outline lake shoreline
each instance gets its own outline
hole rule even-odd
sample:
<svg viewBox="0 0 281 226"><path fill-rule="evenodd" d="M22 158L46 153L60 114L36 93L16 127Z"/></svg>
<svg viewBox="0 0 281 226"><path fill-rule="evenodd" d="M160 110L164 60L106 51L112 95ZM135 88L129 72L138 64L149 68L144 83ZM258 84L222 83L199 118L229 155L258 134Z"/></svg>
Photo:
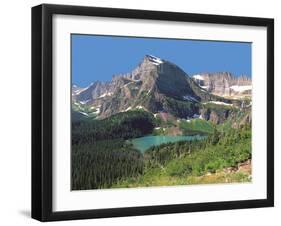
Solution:
<svg viewBox="0 0 281 226"><path fill-rule="evenodd" d="M149 135L141 137L130 139L126 141L130 143L133 145L134 149L135 148L141 152L142 153L143 153L147 150L153 146L157 146L162 144L171 143L182 141L190 141L201 140L207 137L205 136L200 135L196 134L198 135L193 135L189 136L185 135L179 135L175 136L171 135Z"/></svg>

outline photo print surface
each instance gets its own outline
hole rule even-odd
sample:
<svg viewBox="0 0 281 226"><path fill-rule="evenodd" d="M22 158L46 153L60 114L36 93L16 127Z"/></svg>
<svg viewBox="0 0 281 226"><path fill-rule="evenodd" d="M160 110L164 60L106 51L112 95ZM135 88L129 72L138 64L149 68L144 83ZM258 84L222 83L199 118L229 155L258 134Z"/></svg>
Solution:
<svg viewBox="0 0 281 226"><path fill-rule="evenodd" d="M73 34L71 34L71 75L72 79L71 118L71 190L83 190L117 188L126 188L204 184L247 183L252 181L251 148L252 100L251 96L252 86L251 43L241 42L174 39Z"/></svg>

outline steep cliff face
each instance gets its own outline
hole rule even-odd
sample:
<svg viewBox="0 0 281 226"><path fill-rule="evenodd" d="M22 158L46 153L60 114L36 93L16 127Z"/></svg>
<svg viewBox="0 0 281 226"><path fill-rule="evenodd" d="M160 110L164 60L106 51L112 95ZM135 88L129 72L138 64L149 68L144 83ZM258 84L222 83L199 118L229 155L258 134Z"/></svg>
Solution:
<svg viewBox="0 0 281 226"><path fill-rule="evenodd" d="M232 75L231 73L226 72L222 72L220 73L207 73L197 74L192 76L193 80L202 88L211 93L215 95L224 96L224 97L231 96L247 96L251 95L252 83L250 78L246 76L241 76L237 77Z"/></svg>
<svg viewBox="0 0 281 226"><path fill-rule="evenodd" d="M222 123L229 118L230 115L233 114L232 110L228 109L217 109L203 108L200 110L200 114L203 119L210 121L215 124L219 124Z"/></svg>

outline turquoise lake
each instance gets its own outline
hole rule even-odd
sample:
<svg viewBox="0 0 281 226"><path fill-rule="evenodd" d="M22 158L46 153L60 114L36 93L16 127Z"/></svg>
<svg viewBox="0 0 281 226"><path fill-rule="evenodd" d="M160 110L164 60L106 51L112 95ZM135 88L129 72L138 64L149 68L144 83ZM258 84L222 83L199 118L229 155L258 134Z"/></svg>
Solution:
<svg viewBox="0 0 281 226"><path fill-rule="evenodd" d="M198 140L205 138L205 136L196 135L194 136L172 136L164 135L154 136L150 135L152 136L146 136L138 138L131 139L130 141L136 149L140 150L142 153L149 148L153 146L156 146L165 143L181 141L185 141Z"/></svg>

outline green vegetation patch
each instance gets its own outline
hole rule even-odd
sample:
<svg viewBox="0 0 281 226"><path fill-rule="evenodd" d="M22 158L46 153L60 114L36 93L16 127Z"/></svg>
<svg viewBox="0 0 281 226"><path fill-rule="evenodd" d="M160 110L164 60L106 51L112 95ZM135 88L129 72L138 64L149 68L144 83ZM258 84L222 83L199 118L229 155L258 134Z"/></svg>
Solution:
<svg viewBox="0 0 281 226"><path fill-rule="evenodd" d="M102 188L108 188L119 181L125 178L136 177L143 173L144 165L143 157L141 153L123 140L121 139L96 141L91 144L75 145L72 146L72 160L71 171L72 175L71 184L72 190L82 190Z"/></svg>
<svg viewBox="0 0 281 226"><path fill-rule="evenodd" d="M192 119L190 120L180 120L179 123L179 127L182 131L184 136L185 135L189 135L201 133L206 134L210 134L214 132L214 125L210 122L203 119Z"/></svg>
<svg viewBox="0 0 281 226"><path fill-rule="evenodd" d="M229 105L217 104L208 102L204 104L202 104L203 109L204 108L214 110L234 110L238 111L239 110L235 107L231 105Z"/></svg>
<svg viewBox="0 0 281 226"><path fill-rule="evenodd" d="M92 120L73 122L72 125L72 144L83 144L87 143L91 144L98 140L107 140L121 138L127 139L141 136L152 133L152 131L155 125L154 118L152 114L142 110L135 110L116 114L108 118L101 120Z"/></svg>

